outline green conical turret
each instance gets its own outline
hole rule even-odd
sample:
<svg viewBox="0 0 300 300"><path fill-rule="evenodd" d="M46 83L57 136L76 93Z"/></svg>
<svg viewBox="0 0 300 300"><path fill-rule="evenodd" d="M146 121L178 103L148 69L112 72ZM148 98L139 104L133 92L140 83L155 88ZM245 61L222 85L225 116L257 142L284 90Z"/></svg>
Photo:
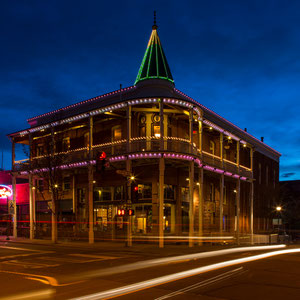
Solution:
<svg viewBox="0 0 300 300"><path fill-rule="evenodd" d="M155 23L152 27L152 31L144 57L135 82L135 86L139 82L144 80L151 79L162 79L167 80L173 83L174 82L168 63L161 44L160 40L157 33L157 26Z"/></svg>

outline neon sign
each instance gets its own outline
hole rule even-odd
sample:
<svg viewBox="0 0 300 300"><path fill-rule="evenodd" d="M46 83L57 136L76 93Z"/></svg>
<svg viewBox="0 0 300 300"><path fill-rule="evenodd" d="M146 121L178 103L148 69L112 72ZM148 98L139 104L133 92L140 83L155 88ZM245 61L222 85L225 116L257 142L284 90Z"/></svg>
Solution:
<svg viewBox="0 0 300 300"><path fill-rule="evenodd" d="M12 194L12 189L9 187L5 185L0 185L0 198L7 198L11 196Z"/></svg>

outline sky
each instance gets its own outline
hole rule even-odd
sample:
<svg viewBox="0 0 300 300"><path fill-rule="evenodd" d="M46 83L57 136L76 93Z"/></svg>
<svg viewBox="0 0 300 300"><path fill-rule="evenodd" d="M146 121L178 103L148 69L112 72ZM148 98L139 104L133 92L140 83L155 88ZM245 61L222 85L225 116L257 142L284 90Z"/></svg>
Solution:
<svg viewBox="0 0 300 300"><path fill-rule="evenodd" d="M0 18L0 98L3 118L0 124L0 142L4 158L4 169L11 169L11 144L6 134L28 128L27 119L31 117L118 89L121 83L124 88L133 85L149 39L153 22L153 10L157 11L158 32L177 88L241 128L258 138L263 136L265 143L281 153L280 166L280 180L300 179L300 17L300 1L269 1L265 0L175 1L102 1L98 0L72 1L63 0L25 1L1 1ZM17 159L22 157L22 151L17 149Z"/></svg>

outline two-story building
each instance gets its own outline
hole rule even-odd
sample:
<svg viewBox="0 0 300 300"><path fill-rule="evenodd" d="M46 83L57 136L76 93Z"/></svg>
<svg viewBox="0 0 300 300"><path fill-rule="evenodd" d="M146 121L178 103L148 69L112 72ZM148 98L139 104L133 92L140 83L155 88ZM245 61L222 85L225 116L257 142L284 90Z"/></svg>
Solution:
<svg viewBox="0 0 300 300"><path fill-rule="evenodd" d="M37 116L28 120L30 127L9 135L12 142L13 171L14 177L23 176L28 178L30 186L30 236L51 236L54 242L69 230L70 235L87 238L92 243L96 239L126 237L130 244L132 236L157 239L162 247L166 236L187 237L190 246L208 236L235 236L239 242L241 236L252 236L254 232L267 232L271 227L271 213L278 196L279 153L261 141L175 88L174 81L154 24L147 48L134 85L124 88ZM14 148L17 143L29 145L29 160L16 161ZM122 209L133 208L134 216L122 216ZM105 163L99 168L103 155L109 163ZM18 232L16 223L14 234Z"/></svg>

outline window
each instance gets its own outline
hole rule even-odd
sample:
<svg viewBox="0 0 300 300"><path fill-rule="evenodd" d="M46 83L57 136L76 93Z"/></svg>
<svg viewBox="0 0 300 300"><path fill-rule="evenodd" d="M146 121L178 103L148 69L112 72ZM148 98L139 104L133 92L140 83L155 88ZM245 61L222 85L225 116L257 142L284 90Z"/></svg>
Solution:
<svg viewBox="0 0 300 300"><path fill-rule="evenodd" d="M44 155L44 148L43 144L38 144L36 150L36 156L40 156Z"/></svg>
<svg viewBox="0 0 300 300"><path fill-rule="evenodd" d="M68 177L64 177L63 182L63 190L69 190L71 185L71 179L68 175Z"/></svg>
<svg viewBox="0 0 300 300"><path fill-rule="evenodd" d="M141 137L145 137L146 135L146 117L143 113L141 116L140 114L139 123L139 136Z"/></svg>
<svg viewBox="0 0 300 300"><path fill-rule="evenodd" d="M38 179L37 182L37 187L40 192L43 192L44 190L44 180L42 179Z"/></svg>
<svg viewBox="0 0 300 300"><path fill-rule="evenodd" d="M103 187L99 188L96 188L94 192L94 201L111 201L111 187Z"/></svg>
<svg viewBox="0 0 300 300"><path fill-rule="evenodd" d="M62 151L65 152L69 150L70 148L70 137L65 137L67 138L63 138L62 143Z"/></svg>
<svg viewBox="0 0 300 300"><path fill-rule="evenodd" d="M212 182L210 185L209 197L209 201L214 202L215 200L215 190L214 185Z"/></svg>
<svg viewBox="0 0 300 300"><path fill-rule="evenodd" d="M210 148L210 153L214 155L215 155L215 143L212 141L210 141L210 146L209 150Z"/></svg>
<svg viewBox="0 0 300 300"><path fill-rule="evenodd" d="M166 185L165 183L164 188L164 198L167 199L172 199L176 198L174 196L174 191L175 189L173 185Z"/></svg>
<svg viewBox="0 0 300 300"><path fill-rule="evenodd" d="M151 183L149 184L138 184L138 189L140 196L139 194L139 199L151 199L152 197L152 185Z"/></svg>
<svg viewBox="0 0 300 300"><path fill-rule="evenodd" d="M261 163L259 163L259 172L258 176L259 178L258 179L260 185L261 183Z"/></svg>
<svg viewBox="0 0 300 300"><path fill-rule="evenodd" d="M114 200L125 200L124 189L124 187L122 186L115 186L114 189Z"/></svg>
<svg viewBox="0 0 300 300"><path fill-rule="evenodd" d="M158 125L154 125L153 128L153 134L156 138L160 138L160 126Z"/></svg>
<svg viewBox="0 0 300 300"><path fill-rule="evenodd" d="M113 141L118 141L122 139L122 133L121 126L116 126L118 127L113 128L113 132L112 137L113 137Z"/></svg>
<svg viewBox="0 0 300 300"><path fill-rule="evenodd" d="M183 187L182 186L181 191L182 202L189 202L189 188L185 187Z"/></svg>
<svg viewBox="0 0 300 300"><path fill-rule="evenodd" d="M89 148L89 132L86 132L84 135L84 146L88 148Z"/></svg>

